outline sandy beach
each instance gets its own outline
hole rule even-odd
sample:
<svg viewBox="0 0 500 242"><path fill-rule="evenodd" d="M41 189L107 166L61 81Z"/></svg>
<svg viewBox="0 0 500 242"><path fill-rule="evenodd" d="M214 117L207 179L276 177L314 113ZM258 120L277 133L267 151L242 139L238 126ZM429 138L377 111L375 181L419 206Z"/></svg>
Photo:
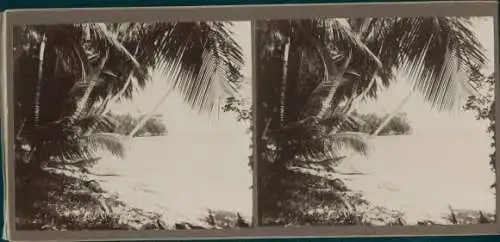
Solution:
<svg viewBox="0 0 500 242"><path fill-rule="evenodd" d="M252 208L251 174L246 155L250 152L249 145L250 137L247 144L241 141L241 136L221 135L216 138L210 135L205 136L185 133L158 137L135 138L127 142L128 148L125 159L106 157L93 169L96 174L111 173L115 176L100 177L101 184L106 191L118 195L119 199L137 208L162 214L164 222L171 223L182 221L197 223L206 217L208 209L232 212L238 212L251 222Z"/></svg>
<svg viewBox="0 0 500 242"><path fill-rule="evenodd" d="M464 137L459 134L455 136L441 136L419 135L378 137L371 141L371 150L368 157L355 156L344 161L337 170L343 173L362 173L358 175L341 175L349 188L362 192L366 199L374 205L398 210L404 213L406 222L413 225L419 220L430 220L438 222L444 222L443 217L450 213L450 206L455 209L467 209L491 213L495 213L495 197L493 189L488 188L494 181L495 177L489 165L488 155L491 151L488 136L472 136Z"/></svg>
<svg viewBox="0 0 500 242"><path fill-rule="evenodd" d="M248 160L240 155L249 152L243 144L236 145L240 136L230 139L231 135L222 135L216 140L212 139L194 138L188 134L159 137L135 138L128 142L127 159L108 158L99 163L94 169L97 173L113 172L116 176L102 177L102 185L109 192L118 194L120 199L138 208L163 214L163 219L167 222L174 222L182 220L196 222L206 216L207 209L239 212L250 220L252 212L251 174L248 165ZM443 221L443 217L449 213L449 208L478 210L495 213L495 201L493 191L489 188L495 177L488 164L489 142L487 138L452 139L448 136L410 136L377 137L370 142L371 149L367 157L355 156L343 161L336 170L342 173L356 173L357 175L335 175L342 177L351 190L360 191L373 205L402 211L405 215L405 220L410 224L414 224L419 220L427 219L435 221ZM221 152L229 149L233 152ZM456 147L468 147L463 149Z"/></svg>

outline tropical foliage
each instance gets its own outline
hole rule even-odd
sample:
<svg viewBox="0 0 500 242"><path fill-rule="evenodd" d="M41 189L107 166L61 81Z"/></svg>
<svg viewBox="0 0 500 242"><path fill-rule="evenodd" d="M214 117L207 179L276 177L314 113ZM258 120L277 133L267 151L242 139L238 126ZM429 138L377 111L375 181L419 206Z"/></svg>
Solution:
<svg viewBox="0 0 500 242"><path fill-rule="evenodd" d="M369 98L376 98L379 91L395 82L399 73L406 73L413 85L413 90L420 93L433 108L440 110L449 110L461 105L460 100L473 90L468 82L460 78L460 73L466 73L474 66L484 64L486 60L481 46L472 30L468 19L451 17L397 17L387 18L288 20L258 21L256 29L258 67L256 79L258 88L259 118L257 125L257 136L265 142L258 148L261 155L259 166L259 218L264 224L275 223L277 218L284 217L283 213L293 212L299 217L307 217L308 209L289 209L296 204L290 194L294 188L287 186L298 177L291 175L291 167L297 164L331 162L341 159L342 151L346 148L362 153L366 152L365 134L348 132L358 121L353 113L359 103ZM333 206L328 221L334 221L344 211L352 212L351 206L345 204L342 209ZM316 192L309 197L310 201L325 199ZM303 224L307 222L288 220L279 223ZM314 189L318 191L332 186Z"/></svg>
<svg viewBox="0 0 500 242"><path fill-rule="evenodd" d="M134 91L144 88L149 82L153 71L162 70L166 81L194 109L200 112L212 112L218 99L233 95L237 91L234 84L239 81L242 58L241 48L233 38L227 22L172 23L74 24L15 26L14 30L14 91L15 107L14 118L16 169L17 200L22 200L30 186L34 188L39 176L48 176L46 167L57 165L68 166L78 162L93 159L98 151L104 149L120 156L124 156L124 149L120 140L124 125L117 121L115 115L109 115L112 103L133 97ZM148 115L140 125L146 125L143 129L158 128L154 121ZM31 204L31 209L41 204ZM21 211L17 214L28 214Z"/></svg>
<svg viewBox="0 0 500 242"><path fill-rule="evenodd" d="M88 157L88 146L77 144L81 142L98 143L110 148L118 148L116 136L99 133L97 137L93 131L99 127L108 126L112 123L102 112L109 112L108 108L109 100L130 97L134 88L144 87L150 78L150 74L153 68L164 70L166 78L191 106L201 111L209 111L213 109L218 96L235 89L230 84L238 74L242 61L240 48L231 37L225 23L204 23L112 24L55 25L51 26L24 26L15 29L15 65L16 133L18 138L19 148L28 147L32 162L46 160L53 156L64 155L63 160Z"/></svg>
<svg viewBox="0 0 500 242"><path fill-rule="evenodd" d="M129 114L119 114L121 115L107 114L112 117L112 119L116 120L116 123L112 129L106 130L106 132L114 133L123 135L127 135L131 133L131 132L139 123L144 117L144 115L136 117ZM161 136L167 134L167 130L166 126L162 123L162 118L159 114L147 119L145 124L136 132L135 136L139 137L146 136Z"/></svg>
<svg viewBox="0 0 500 242"><path fill-rule="evenodd" d="M470 80L473 85L475 89L480 90L482 95L470 96L464 106L464 109L469 110L476 112L476 118L479 120L487 120L490 124L487 131L491 136L492 142L490 147L494 149L491 155L490 153L490 164L495 172L496 170L496 136L495 113L495 80L494 73L488 76L483 75L480 71L479 67L475 67L477 68L472 69L470 75ZM496 186L495 182L492 187Z"/></svg>
<svg viewBox="0 0 500 242"><path fill-rule="evenodd" d="M352 127L346 127L345 131L351 131L360 132L368 134L373 134L381 126L384 121L386 117L382 116L372 113L358 113L354 111L352 115L357 118L358 122ZM385 136L386 135L406 135L411 134L411 127L409 123L405 113L399 113L395 115L395 117L390 119L387 125L385 125L377 135Z"/></svg>

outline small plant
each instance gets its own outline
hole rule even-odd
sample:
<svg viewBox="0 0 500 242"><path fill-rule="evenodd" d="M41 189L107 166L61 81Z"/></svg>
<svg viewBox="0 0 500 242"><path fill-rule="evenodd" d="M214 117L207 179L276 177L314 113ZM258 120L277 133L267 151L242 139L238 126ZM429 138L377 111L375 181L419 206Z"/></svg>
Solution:
<svg viewBox="0 0 500 242"><path fill-rule="evenodd" d="M450 206L449 205L450 213L445 217L446 221L447 221L454 225L478 224L486 224L491 223L495 221L495 215L493 214L486 214L482 211L468 210L464 210L454 209Z"/></svg>

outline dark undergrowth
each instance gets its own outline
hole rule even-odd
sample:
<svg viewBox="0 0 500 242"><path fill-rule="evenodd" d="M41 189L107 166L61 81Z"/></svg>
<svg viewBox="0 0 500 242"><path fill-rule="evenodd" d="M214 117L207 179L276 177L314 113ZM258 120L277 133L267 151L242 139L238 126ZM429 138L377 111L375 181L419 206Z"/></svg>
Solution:
<svg viewBox="0 0 500 242"><path fill-rule="evenodd" d="M299 226L320 225L324 226L333 225L372 225L379 224L390 225L397 224L401 219L402 214L396 211L379 207L373 207L364 199L360 193L351 190L345 186L342 180L329 178L296 170L285 170L283 173L279 182L282 192L275 190L272 199L279 201L274 209L270 209L263 213L263 224L275 226Z"/></svg>
<svg viewBox="0 0 500 242"><path fill-rule="evenodd" d="M103 191L97 182L88 178L86 174L74 169L60 169L54 167L34 170L27 167L16 167L17 178L16 185L16 229L21 230L113 230L154 229L154 221L159 215L132 208L121 202L118 198Z"/></svg>
<svg viewBox="0 0 500 242"><path fill-rule="evenodd" d="M26 165L21 164L16 167L16 230L55 230L59 231L70 230L143 230L198 229L212 229L234 227L250 227L249 223L236 213L221 211L209 211L206 220L196 224L185 222L180 222L170 225L163 223L161 219L161 214L151 212L132 207L119 200L119 198L104 191L96 180L91 179L92 175L80 167L47 167L43 169L34 169Z"/></svg>
<svg viewBox="0 0 500 242"><path fill-rule="evenodd" d="M267 188L270 189L265 196L269 201L278 201L271 207L267 207L262 216L264 226L309 226L313 225L326 226L332 225L395 226L410 225L405 220L405 213L396 210L374 205L365 199L361 193L353 191L347 187L341 179L335 177L334 169L327 171L323 169L323 174L318 175L318 169L302 168L281 170L279 179L273 180L273 185ZM494 223L496 215L478 211L454 209L450 209L450 214L445 216L442 221L432 221L424 220L418 221L416 225L453 225Z"/></svg>

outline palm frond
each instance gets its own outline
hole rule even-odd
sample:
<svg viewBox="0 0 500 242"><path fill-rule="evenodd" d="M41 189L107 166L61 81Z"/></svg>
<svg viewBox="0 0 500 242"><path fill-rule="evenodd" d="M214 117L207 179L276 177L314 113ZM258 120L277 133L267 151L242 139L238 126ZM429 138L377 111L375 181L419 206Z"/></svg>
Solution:
<svg viewBox="0 0 500 242"><path fill-rule="evenodd" d="M349 27L340 23L337 19L332 19L327 21L329 34L330 34L330 39L337 49L341 51L346 52L352 53L355 58L357 57L362 59L367 60L375 64L379 67L381 67L382 63L376 55L363 42L358 35L353 32Z"/></svg>
<svg viewBox="0 0 500 242"><path fill-rule="evenodd" d="M112 154L123 158L125 154L125 149L120 135L109 133L94 133L89 135L80 137L79 142L80 147L88 147L89 150L94 152L100 149L104 149L111 152Z"/></svg>
<svg viewBox="0 0 500 242"><path fill-rule="evenodd" d="M120 52L123 53L126 58L134 64L136 68L140 68L141 64L136 60L135 56L128 51L123 45L121 41L119 41L117 37L117 33L113 32L109 30L108 29L107 25L102 23L91 23L93 24L88 24L88 26L91 32L91 38L94 37L93 39L102 40Z"/></svg>
<svg viewBox="0 0 500 242"><path fill-rule="evenodd" d="M407 29L399 39L401 51L400 58L406 63L401 66L408 74L416 90L422 93L425 99L435 108L442 110L449 110L456 106L459 99L470 94L471 89L469 84L466 81L466 74L475 65L482 65L486 62L486 58L484 54L484 49L467 21L462 18L442 18L434 17L430 18L418 17L401 18L396 21L393 26L393 31L397 31L401 29Z"/></svg>
<svg viewBox="0 0 500 242"><path fill-rule="evenodd" d="M325 144L327 147L331 147L335 150L351 150L364 155L368 155L367 135L363 133L351 132L340 132L334 134L327 138Z"/></svg>
<svg viewBox="0 0 500 242"><path fill-rule="evenodd" d="M346 152L354 151L363 155L368 155L369 148L367 142L368 138L366 134L355 132L340 132L327 135L316 133L316 134L306 138L298 139L299 137L294 138L293 143L295 154L300 157L305 157L310 160L322 160L335 159L337 158ZM310 134L310 132L305 131Z"/></svg>
<svg viewBox="0 0 500 242"><path fill-rule="evenodd" d="M92 114L88 114L77 121L76 120L75 125L82 128L84 134L87 130L91 129L104 132L109 132L113 130L118 124L118 122L115 117L109 115L105 116L102 116L98 113L94 113Z"/></svg>
<svg viewBox="0 0 500 242"><path fill-rule="evenodd" d="M235 78L240 76L239 72L243 63L243 60L241 48L234 39L227 23L213 22L201 22L195 23L155 24L150 31L152 33L163 32L163 35L153 36L150 41L154 43L152 53L157 62L158 67L162 69L166 75L167 80L171 82L174 88L179 91L181 95L188 104L199 111L212 111L219 96L224 96L224 92L232 89L229 84Z"/></svg>

